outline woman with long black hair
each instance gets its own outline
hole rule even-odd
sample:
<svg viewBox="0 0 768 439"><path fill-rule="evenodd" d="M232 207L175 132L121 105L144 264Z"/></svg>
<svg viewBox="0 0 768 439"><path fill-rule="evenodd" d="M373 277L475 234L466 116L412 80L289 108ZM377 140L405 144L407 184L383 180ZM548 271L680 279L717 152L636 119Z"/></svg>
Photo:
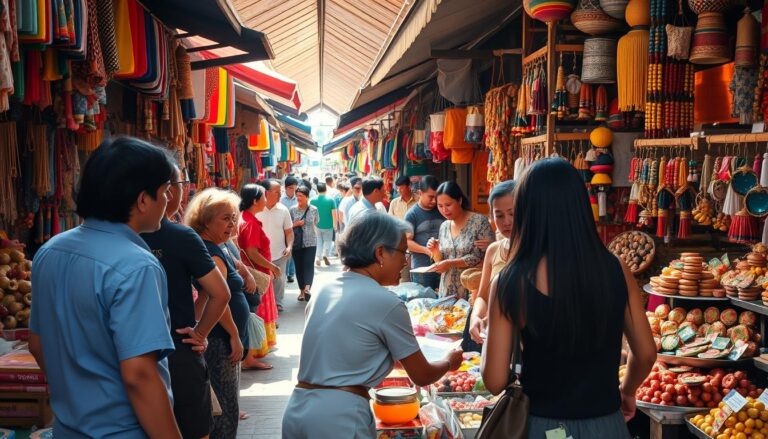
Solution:
<svg viewBox="0 0 768 439"><path fill-rule="evenodd" d="M518 183L515 199L510 262L493 281L490 288L488 337L483 350L482 375L487 388L495 394L500 393L508 383L515 334L519 331L523 343L521 381L525 394L530 398L529 438L544 439L546 431L564 427L566 435L575 438L629 438L625 422L634 415L636 390L650 371L656 356L656 350L637 284L629 271L600 241L593 218L586 189L577 171L566 160L555 158L538 161L528 169ZM622 334L626 336L631 350L628 360L628 370L623 382L619 384L616 373L621 359Z"/></svg>

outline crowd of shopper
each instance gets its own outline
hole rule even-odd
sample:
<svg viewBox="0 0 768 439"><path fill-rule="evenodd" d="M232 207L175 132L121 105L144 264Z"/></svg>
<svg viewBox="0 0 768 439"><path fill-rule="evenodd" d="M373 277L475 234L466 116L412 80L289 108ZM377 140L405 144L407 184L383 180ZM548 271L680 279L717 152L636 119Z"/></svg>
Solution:
<svg viewBox="0 0 768 439"><path fill-rule="evenodd" d="M635 414L634 392L647 375L655 357L655 348L636 283L626 267L607 251L597 235L586 191L576 170L563 159L542 159L528 168L519 181L496 184L489 197L490 217L470 211L469 201L458 184L425 176L416 181L404 176L394 182L399 196L390 200L382 178L349 176L311 180L292 176L243 185L239 193L211 187L194 195L183 210L183 222L177 222L190 182L161 149L131 137L106 140L91 156L83 170L76 206L85 223L48 241L34 256L35 305L32 309L29 347L49 381L56 436L69 437L235 438L242 416L238 399L241 370L272 368L260 360L275 348L278 314L284 310L290 260L294 266L300 300L308 303L297 384L283 418L283 438L374 437L374 423L366 396L399 362L414 383L426 386L461 364L462 350L451 351L442 361L428 362L418 346L405 305L385 288L407 279L407 267L441 273L438 295L469 299L473 304L462 347L483 350L482 373L487 388L497 394L508 385L513 354L523 342L521 383L530 400L529 438L543 438L551 429L564 427L573 438L628 437L625 421ZM337 255L344 269L322 285L313 285L316 266L331 266ZM620 387L616 379L623 336L631 349L626 376ZM461 281L466 270L479 270L479 288L470 291ZM583 392L589 392L591 402L583 405ZM89 398L80 397L82 388L89 388Z"/></svg>

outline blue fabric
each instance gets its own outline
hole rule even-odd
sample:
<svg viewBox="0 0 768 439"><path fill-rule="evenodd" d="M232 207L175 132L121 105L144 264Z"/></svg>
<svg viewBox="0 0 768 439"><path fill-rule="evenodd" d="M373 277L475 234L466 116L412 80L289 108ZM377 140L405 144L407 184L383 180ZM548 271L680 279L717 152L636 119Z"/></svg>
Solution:
<svg viewBox="0 0 768 439"><path fill-rule="evenodd" d="M141 237L125 224L87 219L84 224L54 237L39 250L34 258L35 305L32 310L30 329L41 338L51 396L51 405L55 414L54 433L56 437L78 438L95 437L126 438L146 438L126 393L120 371L120 362L149 353L157 353L157 368L172 401L170 381L166 357L175 349L170 333L166 275L159 261L154 257Z"/></svg>

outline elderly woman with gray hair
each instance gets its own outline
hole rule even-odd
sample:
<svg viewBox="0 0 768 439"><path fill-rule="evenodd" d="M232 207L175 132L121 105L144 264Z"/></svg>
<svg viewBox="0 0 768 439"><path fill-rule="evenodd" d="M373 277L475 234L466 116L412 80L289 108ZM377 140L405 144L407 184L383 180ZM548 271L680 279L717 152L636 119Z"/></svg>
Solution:
<svg viewBox="0 0 768 439"><path fill-rule="evenodd" d="M451 351L444 360L429 363L422 353L413 332L406 306L384 286L397 284L406 259L408 224L382 213L371 211L360 215L350 224L338 242L339 258L348 269L320 288L314 295L307 308L305 328L301 351L298 381L283 415L282 438L293 439L375 438L375 425L369 402L368 390L382 382L398 360L415 384L425 386L435 382L447 372L459 368L462 358L462 351Z"/></svg>

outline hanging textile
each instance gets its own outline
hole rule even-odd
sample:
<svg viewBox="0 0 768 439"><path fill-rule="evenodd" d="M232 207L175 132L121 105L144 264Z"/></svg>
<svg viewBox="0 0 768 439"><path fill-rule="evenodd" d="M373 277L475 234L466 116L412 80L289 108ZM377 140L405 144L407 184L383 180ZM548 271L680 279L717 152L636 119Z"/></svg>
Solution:
<svg viewBox="0 0 768 439"><path fill-rule="evenodd" d="M132 32L131 25L130 2L135 0L114 0L114 23L116 47L117 51L118 68L114 73L114 77L119 78L130 77L136 69L134 57L134 43L131 33Z"/></svg>
<svg viewBox="0 0 768 439"><path fill-rule="evenodd" d="M51 44L53 35L52 34L53 19L52 12L52 5L50 0L29 0L23 6L29 6L35 24L32 26L32 30L28 32L19 32L19 42L27 44Z"/></svg>
<svg viewBox="0 0 768 439"><path fill-rule="evenodd" d="M248 150L259 151L269 150L269 140L271 135L269 130L269 126L266 121L263 117L259 116L260 118L260 126L259 133L254 135L253 134L249 136L248 146Z"/></svg>
<svg viewBox="0 0 768 439"><path fill-rule="evenodd" d="M102 61L107 75L110 76L114 73L120 70L120 66L119 52L116 33L117 29L115 18L115 10L116 4L111 0L88 0L88 13L93 14L92 3L95 1L97 7L98 41L103 58ZM88 50L89 56L96 40L90 30L92 24L89 23ZM94 57L98 56L94 53Z"/></svg>

